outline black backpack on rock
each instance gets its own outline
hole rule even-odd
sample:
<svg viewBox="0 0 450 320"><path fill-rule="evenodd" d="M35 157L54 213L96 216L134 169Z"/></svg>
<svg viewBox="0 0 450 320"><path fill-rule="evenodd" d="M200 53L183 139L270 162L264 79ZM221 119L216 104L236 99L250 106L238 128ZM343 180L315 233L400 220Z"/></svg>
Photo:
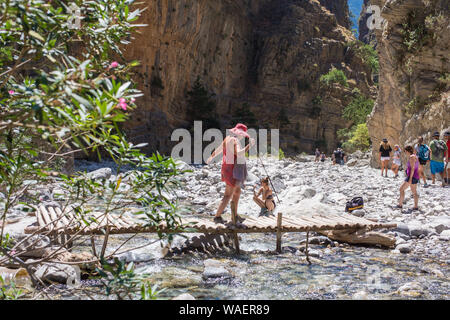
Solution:
<svg viewBox="0 0 450 320"><path fill-rule="evenodd" d="M364 202L362 197L356 197L346 203L346 206L345 211L347 212L351 212L354 210L358 209L362 209L364 206Z"/></svg>

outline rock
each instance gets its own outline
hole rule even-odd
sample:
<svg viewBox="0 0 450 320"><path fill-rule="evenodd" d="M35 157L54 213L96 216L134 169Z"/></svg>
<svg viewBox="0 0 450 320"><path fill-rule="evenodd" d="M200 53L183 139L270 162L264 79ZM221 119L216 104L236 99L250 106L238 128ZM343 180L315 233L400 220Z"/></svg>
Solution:
<svg viewBox="0 0 450 320"><path fill-rule="evenodd" d="M302 191L302 195L306 198L309 199L309 198L313 198L316 194L316 190L311 188L306 188Z"/></svg>
<svg viewBox="0 0 450 320"><path fill-rule="evenodd" d="M230 272L226 269L223 267L205 267L202 276L204 279L217 278L231 278L232 276Z"/></svg>
<svg viewBox="0 0 450 320"><path fill-rule="evenodd" d="M34 274L38 278L43 282L51 284L55 282L65 284L70 284L75 280L79 280L79 275L75 268L69 265L64 264L52 263L46 263L38 266Z"/></svg>
<svg viewBox="0 0 450 320"><path fill-rule="evenodd" d="M400 250L398 251L402 253L407 253L411 252L412 248L411 250L411 245L408 243L405 243L397 245L396 250Z"/></svg>
<svg viewBox="0 0 450 320"><path fill-rule="evenodd" d="M402 295L410 296L415 297L422 295L423 291L423 289L421 285L417 282L410 282L403 285L398 289L398 293L399 293Z"/></svg>
<svg viewBox="0 0 450 320"><path fill-rule="evenodd" d="M128 262L145 262L154 259L154 257L152 254L148 253L148 250L145 250L147 248L144 248L144 250L135 250L122 253L118 257L120 260Z"/></svg>
<svg viewBox="0 0 450 320"><path fill-rule="evenodd" d="M358 160L356 159L351 159L346 163L348 167L354 167L358 162Z"/></svg>
<svg viewBox="0 0 450 320"><path fill-rule="evenodd" d="M450 230L450 217L446 216L441 216L443 217L437 217L432 220L428 225L428 226L436 231L436 233L440 234L444 231L446 230Z"/></svg>
<svg viewBox="0 0 450 320"><path fill-rule="evenodd" d="M311 237L309 240L309 244L320 245L328 245L332 243L332 242L328 237L324 236L319 236L315 237ZM302 239L304 240L300 241L300 244L306 243L306 239Z"/></svg>
<svg viewBox="0 0 450 320"><path fill-rule="evenodd" d="M111 168L102 168L91 172L87 174L88 178L90 178L94 180L98 180L102 179L103 180L107 180L111 177L112 173L112 172Z"/></svg>
<svg viewBox="0 0 450 320"><path fill-rule="evenodd" d="M355 293L352 297L353 300L367 300L368 298L367 292L363 291L359 291Z"/></svg>
<svg viewBox="0 0 450 320"><path fill-rule="evenodd" d="M445 230L441 232L440 235L440 236L445 237L450 237L450 230Z"/></svg>
<svg viewBox="0 0 450 320"><path fill-rule="evenodd" d="M432 231L428 228L425 226L421 224L412 224L408 226L410 231L410 235L413 236L419 237L422 236L426 236L432 233Z"/></svg>
<svg viewBox="0 0 450 320"><path fill-rule="evenodd" d="M443 278L445 277L443 273L444 272L439 271L441 270L435 269L431 269L433 270L430 270L432 274L437 275L435 276Z"/></svg>
<svg viewBox="0 0 450 320"><path fill-rule="evenodd" d="M318 258L322 257L322 255L320 251L318 250L312 249L308 249L308 254L309 256Z"/></svg>
<svg viewBox="0 0 450 320"><path fill-rule="evenodd" d="M202 275L203 279L218 278L231 278L232 276L230 272L224 267L224 264L217 260L211 259L209 259L204 261L204 265L205 267Z"/></svg>
<svg viewBox="0 0 450 320"><path fill-rule="evenodd" d="M359 209L355 210L354 209L351 213L350 211L350 214L358 217L364 217L365 213L365 210L363 209Z"/></svg>
<svg viewBox="0 0 450 320"><path fill-rule="evenodd" d="M21 254L20 257L35 258L41 258L46 254L46 250L50 248L51 243L49 237L42 235L34 235L28 239L18 246L17 251L25 251L25 253Z"/></svg>
<svg viewBox="0 0 450 320"><path fill-rule="evenodd" d="M193 296L188 293L183 293L178 296L173 298L172 300L196 300Z"/></svg>

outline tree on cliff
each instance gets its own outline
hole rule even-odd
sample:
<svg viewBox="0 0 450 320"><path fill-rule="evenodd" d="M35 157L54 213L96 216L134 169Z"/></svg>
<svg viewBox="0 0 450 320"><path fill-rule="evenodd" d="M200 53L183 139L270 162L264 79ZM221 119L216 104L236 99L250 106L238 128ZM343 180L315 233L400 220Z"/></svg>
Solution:
<svg viewBox="0 0 450 320"><path fill-rule="evenodd" d="M60 183L65 200L60 203L63 210L73 211L78 218L71 223L79 226L81 232L90 225L113 214L119 214L124 207L139 206L137 214L147 226L157 226L164 221L171 228L179 228L181 222L176 213L176 206L164 196L176 183L175 177L179 172L173 159L155 155L148 157L139 151L140 145L132 145L119 130L119 124L127 121L129 112L136 108L135 99L142 95L134 86L129 76L130 69L138 63L112 62L111 56L121 56L120 46L127 43L132 31L140 25L134 23L141 14L141 9L130 9L133 1L107 0L71 2L70 7L66 6L67 2L32 0L0 0L0 93L0 204L0 265L13 262L26 269L35 285L42 284L33 271L39 260L23 262L22 255L35 245L34 241L26 246L21 246L5 233L6 219L18 202L27 199L26 205L37 205L41 203L34 193L28 191L38 186L40 191L49 183ZM101 146L117 164L117 173L102 182L84 173L76 173L70 176L57 172L51 172L54 161L80 151L97 151ZM108 242L106 236L97 263L112 256L105 251ZM76 233L63 243L64 247L81 238ZM53 259L61 252L61 248L50 253L44 259ZM102 212L94 218L91 211L94 199L96 209ZM36 141L42 142L51 147L44 151ZM134 169L123 173L120 169L126 165Z"/></svg>
<svg viewBox="0 0 450 320"><path fill-rule="evenodd" d="M235 110L232 115L232 119L234 123L243 123L249 128L257 129L258 125L256 117L254 113L250 110L250 106L247 102L242 105L243 106L236 109Z"/></svg>
<svg viewBox="0 0 450 320"><path fill-rule="evenodd" d="M192 122L192 126L194 121L203 121L203 129L214 128L219 128L220 126L218 119L217 121L216 106L216 102L212 98L216 95L213 93L209 93L200 81L200 78L197 78L191 90L187 94L187 101L188 105L187 109L188 117Z"/></svg>

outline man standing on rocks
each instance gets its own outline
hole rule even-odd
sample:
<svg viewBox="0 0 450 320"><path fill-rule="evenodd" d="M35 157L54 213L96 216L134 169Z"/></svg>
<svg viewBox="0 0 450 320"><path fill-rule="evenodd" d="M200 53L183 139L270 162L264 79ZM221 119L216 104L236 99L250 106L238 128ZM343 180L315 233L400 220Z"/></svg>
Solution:
<svg viewBox="0 0 450 320"><path fill-rule="evenodd" d="M432 177L432 184L435 184L436 175L438 172L442 179L442 186L445 187L444 172L444 158L448 150L446 143L442 140L439 139L440 135L438 131L433 134L433 139L430 144L431 154L431 159L430 166Z"/></svg>

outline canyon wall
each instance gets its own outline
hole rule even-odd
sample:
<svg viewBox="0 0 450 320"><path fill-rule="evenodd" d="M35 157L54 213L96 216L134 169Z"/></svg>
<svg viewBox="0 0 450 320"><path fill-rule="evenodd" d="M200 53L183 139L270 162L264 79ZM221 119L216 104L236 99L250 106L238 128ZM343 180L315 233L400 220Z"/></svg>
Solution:
<svg viewBox="0 0 450 320"><path fill-rule="evenodd" d="M198 77L208 91L215 94L214 98L217 104L217 117L223 130L235 125L231 115L245 104L257 116L259 128L281 128L280 147L288 153L311 152L317 145L329 152L339 144L336 135L338 129L351 127L351 123L341 117L342 111L351 98L350 92L356 87L367 96L374 96L376 89L372 81L369 68L348 48L347 43L355 39L349 28L347 1L309 0L154 0L146 2L147 8L139 22L146 25L126 49L126 58L141 60L141 65L132 76L146 96L137 101L138 107L124 127L133 141L150 143L146 152L157 150L167 154L173 145L169 140L173 129L191 127L186 95ZM349 87L335 86L325 89L320 85L319 78L333 67L343 70L349 80ZM289 121L281 124L278 118L282 112Z"/></svg>
<svg viewBox="0 0 450 320"><path fill-rule="evenodd" d="M373 165L378 166L378 146L384 137L388 138L392 144L399 144L403 146L410 143L414 143L419 135L423 135L426 141L430 140L431 134L436 131L450 130L450 96L449 92L450 76L450 61L449 2L444 0L370 0L371 4L380 5L382 17L386 20L381 29L375 30L380 61L379 90L378 97L368 123L369 131L373 145Z"/></svg>

